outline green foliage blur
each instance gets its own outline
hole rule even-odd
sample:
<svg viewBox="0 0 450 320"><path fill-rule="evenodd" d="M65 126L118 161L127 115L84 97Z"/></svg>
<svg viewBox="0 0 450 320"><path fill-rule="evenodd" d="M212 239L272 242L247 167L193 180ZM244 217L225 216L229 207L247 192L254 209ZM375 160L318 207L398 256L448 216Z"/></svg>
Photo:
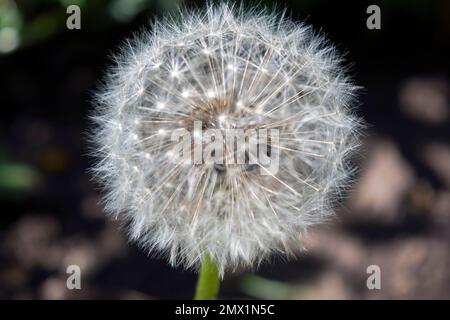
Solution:
<svg viewBox="0 0 450 320"><path fill-rule="evenodd" d="M127 23L139 16L145 16L150 17L155 14L165 14L175 9L181 5L202 5L202 1L194 3L182 0L97 0L93 1L81 0L0 0L0 54L7 54L26 47L43 41L65 31L65 22L67 18L66 8L72 4L81 7L83 26L88 26L90 31L101 30L109 28L115 24L122 24ZM431 1L423 0L384 0L376 2L388 10L406 10L412 14L424 14L429 10ZM304 0L300 1L265 1L254 2L269 6L286 6L300 11L319 6L324 6L323 1ZM244 2L248 6L252 6L251 2Z"/></svg>
<svg viewBox="0 0 450 320"><path fill-rule="evenodd" d="M37 1L17 0L0 0L0 54L6 54L46 40L60 33L65 31L65 22L67 18L66 8L71 5L76 5L80 7L82 15L83 24L88 25L90 30L102 30L118 23L126 23L132 20L137 16L146 12L161 13L172 10L181 4L182 0L98 0L94 1L80 0L41 0Z"/></svg>

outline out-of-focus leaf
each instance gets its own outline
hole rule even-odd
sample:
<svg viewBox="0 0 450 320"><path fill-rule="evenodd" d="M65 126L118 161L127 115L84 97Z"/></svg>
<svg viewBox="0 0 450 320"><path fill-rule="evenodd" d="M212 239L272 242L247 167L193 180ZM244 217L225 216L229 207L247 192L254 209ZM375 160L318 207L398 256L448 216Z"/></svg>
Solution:
<svg viewBox="0 0 450 320"><path fill-rule="evenodd" d="M22 27L23 22L22 15L13 1L8 1L0 0L0 54L4 53L8 53L13 51L19 47L21 41L20 36L20 31Z"/></svg>
<svg viewBox="0 0 450 320"><path fill-rule="evenodd" d="M134 17L148 5L150 1L146 0L115 0L110 3L109 8L110 13L112 17L116 20L123 22L129 21Z"/></svg>
<svg viewBox="0 0 450 320"><path fill-rule="evenodd" d="M39 174L30 166L25 164L17 163L0 162L0 190L9 191L24 191L29 190L33 188L38 184L39 180Z"/></svg>
<svg viewBox="0 0 450 320"><path fill-rule="evenodd" d="M67 7L71 5L77 5L81 7L85 5L86 1L87 0L60 0L61 5L64 5L62 6Z"/></svg>
<svg viewBox="0 0 450 320"><path fill-rule="evenodd" d="M240 282L240 289L246 294L253 297L261 299L270 300L288 299L297 294L303 289L297 285L292 285L278 281L268 279L251 274L246 274L248 275L243 276Z"/></svg>

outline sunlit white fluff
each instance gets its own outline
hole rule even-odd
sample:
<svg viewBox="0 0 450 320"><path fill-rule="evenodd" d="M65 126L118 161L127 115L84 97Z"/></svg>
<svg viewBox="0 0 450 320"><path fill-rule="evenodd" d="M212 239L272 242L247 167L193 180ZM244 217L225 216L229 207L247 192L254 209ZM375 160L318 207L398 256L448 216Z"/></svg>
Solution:
<svg viewBox="0 0 450 320"><path fill-rule="evenodd" d="M94 151L98 161L92 171L106 189L105 203L107 211L126 222L131 238L150 251L166 254L172 264L196 269L206 253L218 263L221 274L226 270L257 265L274 254L290 256L302 249L302 238L308 227L322 222L333 214L332 206L340 190L346 186L351 169L346 165L347 156L356 148L359 122L350 112L355 88L346 76L334 49L322 36L315 35L309 26L299 24L259 9L248 12L225 5L208 7L205 11L181 13L181 20L166 20L154 24L122 47L115 66L110 69L108 80L98 94L95 117ZM247 126L277 128L280 133L280 167L276 175L263 175L242 165L229 165L222 172L208 165L178 165L166 156L172 147L169 133L197 119L215 122L225 103L228 116L244 130ZM206 117L202 104L210 106Z"/></svg>

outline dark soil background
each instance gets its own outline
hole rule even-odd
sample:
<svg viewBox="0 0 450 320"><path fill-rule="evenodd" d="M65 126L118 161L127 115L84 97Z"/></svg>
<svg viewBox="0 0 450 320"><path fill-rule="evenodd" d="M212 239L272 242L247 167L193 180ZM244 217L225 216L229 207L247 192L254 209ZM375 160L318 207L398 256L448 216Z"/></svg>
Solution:
<svg viewBox="0 0 450 320"><path fill-rule="evenodd" d="M278 260L262 266L256 273L237 273L226 277L221 292L221 298L292 299L309 299L450 298L450 78L450 1L405 0L344 2L340 1L295 0L276 3L281 8L286 7L293 19L305 21L326 34L346 56L357 84L362 86L359 114L369 123L359 160L361 171L354 189L343 202L335 222L312 229L305 245L308 250L291 262ZM116 222L108 220L99 205L99 192L86 172L91 160L87 154L86 135L91 94L108 64L110 55L124 38L148 23L151 18L168 14L179 2L158 0L40 1L0 0L0 107L0 299L113 299L145 298L149 299L192 298L196 277L194 273L170 267L165 261L150 257L125 239L125 233ZM80 4L82 15L82 30L67 30L65 23L67 4ZM74 263L82 269L82 290L66 289L66 268ZM381 8L382 30L366 29L367 6L376 3ZM381 268L381 290L369 290L366 285L367 269L372 264ZM184 2L187 7L202 6L202 1ZM260 1L265 5L274 6L273 1Z"/></svg>

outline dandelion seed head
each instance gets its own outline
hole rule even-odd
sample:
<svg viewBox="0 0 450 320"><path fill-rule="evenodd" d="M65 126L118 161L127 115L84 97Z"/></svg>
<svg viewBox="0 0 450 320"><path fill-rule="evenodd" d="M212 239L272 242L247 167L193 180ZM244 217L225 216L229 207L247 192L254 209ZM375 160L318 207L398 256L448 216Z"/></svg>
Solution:
<svg viewBox="0 0 450 320"><path fill-rule="evenodd" d="M209 6L203 11L184 13L178 23L168 19L153 24L150 32L144 32L136 36L133 42L126 42L114 68L110 69L108 81L98 93L93 138L93 150L98 160L92 172L105 188L105 206L107 211L127 222L130 237L150 252L158 252L166 255L171 264L196 269L206 253L217 262L221 273L242 267L254 267L275 254L291 257L302 249L303 237L308 228L332 217L334 204L343 190L349 186L349 177L353 170L346 160L358 146L358 132L362 122L352 113L356 88L349 79L333 46L309 27L258 8L247 13L243 9L224 4ZM259 164L230 162L226 154L224 163L192 163L173 161L177 153L170 134L184 128L198 138L203 134L194 128L195 121L201 121L203 128L278 129L279 145L266 144L271 153L279 154L279 168L275 174L261 174Z"/></svg>

